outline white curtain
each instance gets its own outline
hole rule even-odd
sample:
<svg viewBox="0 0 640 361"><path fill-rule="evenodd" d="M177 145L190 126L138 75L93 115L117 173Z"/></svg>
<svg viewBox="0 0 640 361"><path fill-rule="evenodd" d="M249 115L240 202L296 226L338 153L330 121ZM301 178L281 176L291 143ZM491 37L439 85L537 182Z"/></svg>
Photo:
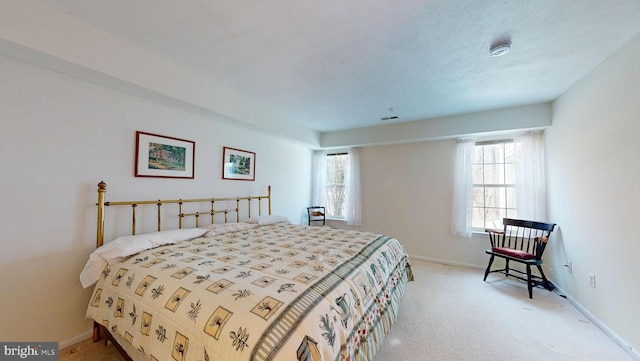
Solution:
<svg viewBox="0 0 640 361"><path fill-rule="evenodd" d="M517 210L517 217L520 219L547 222L546 201L544 139L541 132L527 134L514 138L515 148L516 188Z"/></svg>
<svg viewBox="0 0 640 361"><path fill-rule="evenodd" d="M348 151L348 161L345 180L346 186L346 197L345 201L346 207L346 217L347 225L356 226L361 226L361 200L359 148L353 148ZM312 190L312 206L323 206L326 202L326 163L328 151L318 150L314 152L313 167Z"/></svg>
<svg viewBox="0 0 640 361"><path fill-rule="evenodd" d="M473 158L475 142L469 141L467 142L459 142L457 147L456 162L454 180L453 202L451 220L451 234L468 238L472 236L471 224L472 226L472 207L473 177Z"/></svg>
<svg viewBox="0 0 640 361"><path fill-rule="evenodd" d="M325 183L326 173L326 163L327 151L317 150L314 152L313 167L312 190L312 206L324 206L326 201L326 187Z"/></svg>
<svg viewBox="0 0 640 361"><path fill-rule="evenodd" d="M348 164L346 172L346 213L347 225L354 226L361 226L361 201L360 178L360 173L359 148L351 148L348 153Z"/></svg>

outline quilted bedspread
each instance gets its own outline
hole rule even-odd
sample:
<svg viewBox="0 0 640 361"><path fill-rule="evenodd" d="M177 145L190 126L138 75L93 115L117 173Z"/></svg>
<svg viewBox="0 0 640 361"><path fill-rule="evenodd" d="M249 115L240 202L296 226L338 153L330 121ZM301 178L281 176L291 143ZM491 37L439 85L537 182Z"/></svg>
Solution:
<svg viewBox="0 0 640 361"><path fill-rule="evenodd" d="M394 238L372 233L280 223L266 226L252 226L238 231L221 234L208 234L196 239L146 250L106 267L94 289L86 314L153 360L199 361L210 360L371 360L395 318L406 282L413 279L408 257L401 243Z"/></svg>

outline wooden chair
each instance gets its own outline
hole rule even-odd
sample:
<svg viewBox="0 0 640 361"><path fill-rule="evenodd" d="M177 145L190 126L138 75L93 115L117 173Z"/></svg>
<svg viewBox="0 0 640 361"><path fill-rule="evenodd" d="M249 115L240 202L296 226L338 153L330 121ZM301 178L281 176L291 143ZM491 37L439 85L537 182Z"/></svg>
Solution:
<svg viewBox="0 0 640 361"><path fill-rule="evenodd" d="M325 207L321 206L313 206L307 208L308 214L308 224L310 225L313 223L318 222L322 222L322 225L325 225Z"/></svg>
<svg viewBox="0 0 640 361"><path fill-rule="evenodd" d="M504 230L497 230L485 229L489 235L491 248L485 252L491 256L483 278L485 282L489 273L496 272L502 273L507 277L513 277L527 282L529 298L532 298L532 287L543 287L550 291L555 288L552 283L548 281L541 267L543 263L542 256L550 235L556 224L522 220L517 219L503 218ZM505 268L491 271L491 266L496 256L505 259ZM508 267L511 260L526 265L526 272ZM541 276L532 275L531 266L536 266Z"/></svg>

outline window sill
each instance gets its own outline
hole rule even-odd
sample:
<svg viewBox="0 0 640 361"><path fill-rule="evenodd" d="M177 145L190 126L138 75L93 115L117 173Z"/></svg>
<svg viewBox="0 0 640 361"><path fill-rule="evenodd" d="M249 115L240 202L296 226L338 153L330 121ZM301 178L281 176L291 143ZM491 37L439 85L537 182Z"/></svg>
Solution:
<svg viewBox="0 0 640 361"><path fill-rule="evenodd" d="M482 231L472 231L472 238L475 237L480 237L484 238L489 236L489 233Z"/></svg>

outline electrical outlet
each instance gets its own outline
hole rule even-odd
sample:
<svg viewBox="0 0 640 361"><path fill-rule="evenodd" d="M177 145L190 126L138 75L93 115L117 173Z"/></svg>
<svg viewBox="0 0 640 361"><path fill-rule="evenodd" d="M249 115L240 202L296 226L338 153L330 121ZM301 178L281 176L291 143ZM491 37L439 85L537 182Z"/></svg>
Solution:
<svg viewBox="0 0 640 361"><path fill-rule="evenodd" d="M566 263L565 266L570 274L574 273L573 272L572 261L568 260L570 261L567 261L567 265Z"/></svg>
<svg viewBox="0 0 640 361"><path fill-rule="evenodd" d="M595 288L596 288L596 281L595 274L591 273L588 274L589 278L589 286Z"/></svg>

